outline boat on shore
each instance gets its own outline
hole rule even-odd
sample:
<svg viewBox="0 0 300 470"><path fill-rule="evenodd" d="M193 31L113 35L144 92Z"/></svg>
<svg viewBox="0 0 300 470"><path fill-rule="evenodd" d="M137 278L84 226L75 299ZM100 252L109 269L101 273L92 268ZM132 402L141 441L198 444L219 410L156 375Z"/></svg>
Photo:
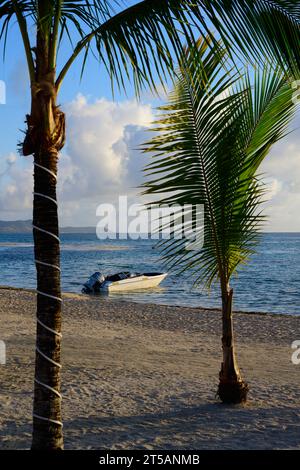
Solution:
<svg viewBox="0 0 300 470"><path fill-rule="evenodd" d="M105 292L115 292L130 291L153 288L158 287L163 280L167 277L168 273L136 273L124 272L109 276L105 276L99 272L95 272L84 285L82 292L87 294L91 294Z"/></svg>

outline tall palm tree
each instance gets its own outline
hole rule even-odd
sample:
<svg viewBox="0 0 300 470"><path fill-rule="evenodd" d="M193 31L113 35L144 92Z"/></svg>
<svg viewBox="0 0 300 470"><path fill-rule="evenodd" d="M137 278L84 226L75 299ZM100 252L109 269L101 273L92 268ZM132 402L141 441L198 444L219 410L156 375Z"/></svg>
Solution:
<svg viewBox="0 0 300 470"><path fill-rule="evenodd" d="M162 258L177 272L190 271L197 284L202 283L209 289L214 282L219 282L222 302L223 356L218 393L223 403L240 403L247 400L248 385L244 381L237 364L234 341L232 312L233 292L230 282L233 275L241 265L247 263L259 239L260 231L264 218L260 210L263 191L263 186L257 174L259 166L272 147L283 135L294 113L295 107L292 100L292 88L280 71L269 66L241 76L233 76L223 67L226 62L225 48L218 52L216 43L211 49L208 45L209 40L199 40L197 48L190 49L185 56L177 83L169 98L169 103L161 108L154 126L155 136L143 146L144 151L152 154L153 160L146 169L148 179L145 184L145 194L161 198L158 203L190 208L193 212L186 219L179 210L173 221L162 218L162 230L168 227L173 236L171 240L161 242ZM202 209L204 205L204 226L198 223ZM185 237L177 237L184 232Z"/></svg>
<svg viewBox="0 0 300 470"><path fill-rule="evenodd" d="M59 90L70 68L78 56L82 53L84 65L89 52L96 54L112 79L120 87L125 87L126 78L133 80L137 94L146 84L155 89L155 80L162 80L173 71L172 54L176 56L181 52L181 36L183 32L187 40L193 36L190 23L198 14L190 8L188 0L144 1L121 10L119 0L0 0L1 38L5 41L12 20L16 19L21 35L26 55L31 87L31 109L27 119L27 131L22 147L23 156L34 155L34 187L33 220L34 246L37 275L37 329L32 449L63 449L61 406L61 311L60 254L56 191L58 158L65 141L65 116L57 104ZM69 58L59 71L58 68L60 45L65 36L74 38L74 30L78 35L78 42L71 50ZM34 24L36 32L35 38L30 38L29 29Z"/></svg>
<svg viewBox="0 0 300 470"><path fill-rule="evenodd" d="M35 253L37 272L37 345L34 405L33 440L32 448L63 449L60 383L61 308L59 242L56 191L58 155L65 143L65 115L57 105L59 90L72 65L79 55L83 55L83 67L90 52L96 54L105 67L112 81L122 88L126 87L127 79L133 80L137 94L146 84L154 90L156 79L160 80L173 71L173 58L181 54L181 36L191 45L195 18L198 30L205 32L212 22L228 43L234 36L236 44L242 47L244 54L246 49L243 39L247 34L247 46L255 43L260 53L267 47L285 66L298 65L299 14L294 2L279 0L240 1L244 22L239 18L238 28L232 30L231 20L236 20L236 1L220 0L145 0L138 3L130 1L121 3L117 0L0 0L0 37L5 45L11 22L16 20L20 30L26 56L31 86L31 109L27 119L27 131L22 148L24 156L34 154L34 211L33 218ZM58 71L59 45L64 38L74 36L75 31L78 35L78 41L74 46L66 63ZM33 24L37 34L32 39L28 31ZM270 28L275 17L275 23L280 20L280 28ZM263 16L264 21L255 21ZM250 2L254 8L249 10Z"/></svg>

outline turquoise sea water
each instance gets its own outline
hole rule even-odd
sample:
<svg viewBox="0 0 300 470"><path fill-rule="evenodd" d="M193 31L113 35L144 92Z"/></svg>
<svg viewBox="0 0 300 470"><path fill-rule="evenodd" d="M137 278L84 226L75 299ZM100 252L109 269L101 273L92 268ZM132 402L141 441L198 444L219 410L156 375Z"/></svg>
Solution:
<svg viewBox="0 0 300 470"><path fill-rule="evenodd" d="M250 264L242 269L232 283L235 289L235 309L243 310L300 315L300 234L265 234L259 247L257 255L253 256ZM62 234L62 283L64 292L80 292L83 284L93 272L98 271L108 274L124 271L148 272L153 271L164 271L159 252L153 248L155 242L148 240L112 240L102 241L97 239L95 234ZM33 246L31 234L0 234L0 285L30 288L35 288L35 269L33 261ZM209 295L200 289L193 289L188 274L178 277L171 274L158 289L131 293L114 294L109 297L133 301L173 305L215 307L220 307L219 292L216 286Z"/></svg>

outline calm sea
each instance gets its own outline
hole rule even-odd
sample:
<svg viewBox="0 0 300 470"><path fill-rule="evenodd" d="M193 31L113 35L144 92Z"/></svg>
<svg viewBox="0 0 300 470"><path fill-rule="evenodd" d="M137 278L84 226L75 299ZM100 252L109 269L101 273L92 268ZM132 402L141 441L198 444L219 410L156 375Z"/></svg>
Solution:
<svg viewBox="0 0 300 470"><path fill-rule="evenodd" d="M257 255L253 256L250 264L239 271L238 277L233 280L235 291L235 308L241 310L300 315L300 234L265 234L259 247ZM164 271L159 252L153 248L155 242L142 240L136 241L131 240L101 241L97 239L95 234L62 234L62 283L64 292L80 292L83 284L93 272L98 271L108 274L125 270L139 272ZM35 288L35 269L33 261L33 247L31 234L0 234L0 285L28 288ZM188 274L178 277L171 274L158 289L146 291L110 295L110 297L141 302L164 304L170 305L216 307L220 306L218 288L213 288L210 295L200 289L193 289Z"/></svg>

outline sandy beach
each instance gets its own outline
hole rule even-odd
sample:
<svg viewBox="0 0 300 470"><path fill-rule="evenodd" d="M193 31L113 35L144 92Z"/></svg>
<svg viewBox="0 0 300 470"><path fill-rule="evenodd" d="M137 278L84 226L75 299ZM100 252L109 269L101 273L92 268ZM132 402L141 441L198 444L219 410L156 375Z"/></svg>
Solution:
<svg viewBox="0 0 300 470"><path fill-rule="evenodd" d="M64 298L63 321L63 412L66 449L198 449L300 449L300 367L291 363L291 343L300 338L300 317L236 313L235 322L240 367L251 388L248 405L232 407L221 405L215 397L221 360L221 329L220 312L200 309L138 304L66 294ZM35 294L28 291L0 288L0 339L7 343L7 364L0 367L0 449L30 448L34 354L35 319Z"/></svg>

